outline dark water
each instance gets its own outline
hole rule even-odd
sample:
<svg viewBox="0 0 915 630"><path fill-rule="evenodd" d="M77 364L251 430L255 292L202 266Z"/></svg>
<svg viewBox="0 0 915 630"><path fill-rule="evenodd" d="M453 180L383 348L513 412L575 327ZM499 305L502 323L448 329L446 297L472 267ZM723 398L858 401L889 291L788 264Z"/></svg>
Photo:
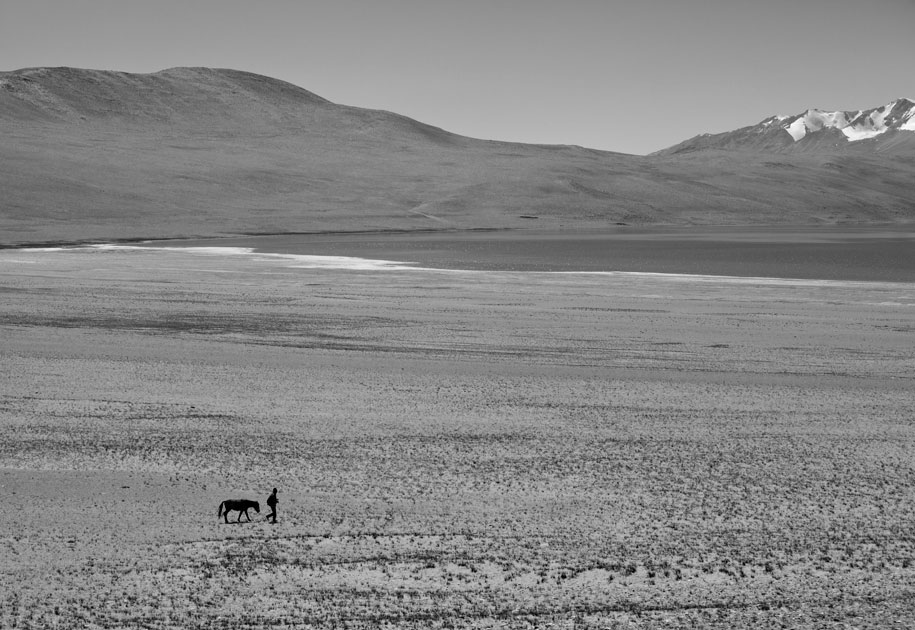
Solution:
<svg viewBox="0 0 915 630"><path fill-rule="evenodd" d="M346 256L414 263L420 266L450 269L556 271L626 271L734 276L848 280L915 282L915 228L883 227L879 228L715 228L632 230L597 232L472 231L464 232L332 234L306 234L177 241L174 245L249 247L261 252L297 254Z"/></svg>

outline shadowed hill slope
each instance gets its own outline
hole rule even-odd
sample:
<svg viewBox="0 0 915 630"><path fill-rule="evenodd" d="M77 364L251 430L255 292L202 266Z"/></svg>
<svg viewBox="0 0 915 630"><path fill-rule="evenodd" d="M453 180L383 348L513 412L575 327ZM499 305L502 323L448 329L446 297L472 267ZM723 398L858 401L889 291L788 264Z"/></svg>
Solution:
<svg viewBox="0 0 915 630"><path fill-rule="evenodd" d="M714 224L906 221L915 220L914 160L870 154L852 155L825 153L781 155L764 151L707 150L650 157L595 151L579 147L530 145L465 138L393 113L337 105L292 84L244 72L201 68L178 68L145 75L65 68L37 68L0 74L0 246L44 242L291 232L500 228L588 229L618 224L699 223Z"/></svg>

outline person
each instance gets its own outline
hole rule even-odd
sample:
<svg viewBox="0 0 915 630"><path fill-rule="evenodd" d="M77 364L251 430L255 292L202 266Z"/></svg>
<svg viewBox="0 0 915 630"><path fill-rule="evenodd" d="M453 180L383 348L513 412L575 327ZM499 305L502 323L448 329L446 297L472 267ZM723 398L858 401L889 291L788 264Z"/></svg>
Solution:
<svg viewBox="0 0 915 630"><path fill-rule="evenodd" d="M277 515L276 508L278 500L277 497L277 488L274 488L272 493L267 499L267 504L271 510L270 514L266 517L268 521L272 518L272 523L276 524L277 520Z"/></svg>

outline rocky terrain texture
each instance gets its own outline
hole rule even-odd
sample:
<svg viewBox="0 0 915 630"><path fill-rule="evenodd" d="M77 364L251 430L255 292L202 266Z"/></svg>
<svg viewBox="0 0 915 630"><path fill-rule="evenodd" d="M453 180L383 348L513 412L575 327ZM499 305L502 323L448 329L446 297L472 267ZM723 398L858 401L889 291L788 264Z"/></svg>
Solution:
<svg viewBox="0 0 915 630"><path fill-rule="evenodd" d="M0 250L0 497L0 626L7 628L721 628L910 628L915 615L915 402L911 284L667 276L339 269L315 268L287 258L183 250L73 248L58 251ZM226 524L216 514L220 501L237 496L262 501L252 523ZM266 524L264 500L273 487L279 487L279 524Z"/></svg>

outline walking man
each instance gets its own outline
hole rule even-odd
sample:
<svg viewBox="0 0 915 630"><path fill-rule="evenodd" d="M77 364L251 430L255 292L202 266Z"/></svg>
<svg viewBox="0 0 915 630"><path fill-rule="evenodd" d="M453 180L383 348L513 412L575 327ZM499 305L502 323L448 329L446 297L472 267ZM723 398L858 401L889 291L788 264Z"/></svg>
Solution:
<svg viewBox="0 0 915 630"><path fill-rule="evenodd" d="M267 499L267 504L271 510L270 514L266 517L268 521L272 518L272 523L276 524L277 520L277 515L276 508L278 500L277 497L277 488L274 488L272 493Z"/></svg>

